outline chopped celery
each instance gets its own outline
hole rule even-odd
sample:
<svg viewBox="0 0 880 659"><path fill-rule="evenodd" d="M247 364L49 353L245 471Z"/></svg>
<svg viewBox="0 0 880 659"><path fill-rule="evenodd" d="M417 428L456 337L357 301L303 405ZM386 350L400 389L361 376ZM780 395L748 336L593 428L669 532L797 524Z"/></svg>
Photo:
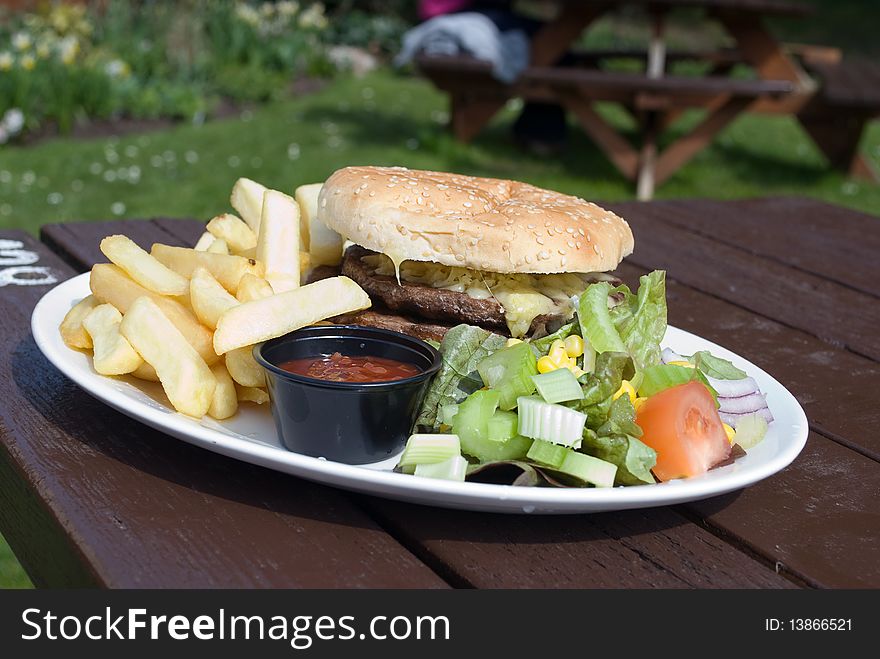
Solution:
<svg viewBox="0 0 880 659"><path fill-rule="evenodd" d="M582 356L582 362L581 369L586 373L592 373L596 367L597 353L588 339L583 339L584 347L584 352Z"/></svg>
<svg viewBox="0 0 880 659"><path fill-rule="evenodd" d="M405 448L398 462L398 467L404 468L422 464L432 464L442 462L450 458L461 454L460 441L458 436L453 434L412 434L408 440Z"/></svg>
<svg viewBox="0 0 880 659"><path fill-rule="evenodd" d="M561 466L569 449L562 446L541 440L535 440L527 453L526 457L537 463L556 469Z"/></svg>
<svg viewBox="0 0 880 659"><path fill-rule="evenodd" d="M747 450L752 448L762 441L768 429L768 424L765 418L757 414L743 416L737 421L735 431L734 442L744 449Z"/></svg>
<svg viewBox="0 0 880 659"><path fill-rule="evenodd" d="M528 343L522 342L496 351L478 363L477 369L484 384L488 387L500 393L499 407L503 410L510 410L516 407L517 397L529 395L535 391L535 386L530 377L537 373L536 358Z"/></svg>
<svg viewBox="0 0 880 659"><path fill-rule="evenodd" d="M420 464L415 467L414 475L430 478L457 481L464 481L468 464L467 460L459 455L449 457L446 461L430 464Z"/></svg>
<svg viewBox="0 0 880 659"><path fill-rule="evenodd" d="M578 380L568 368L559 368L550 372L532 376L534 382L538 392L547 403L558 403L583 399L584 395Z"/></svg>
<svg viewBox="0 0 880 659"><path fill-rule="evenodd" d="M611 463L576 451L568 450L558 471L599 487L613 487L617 466Z"/></svg>
<svg viewBox="0 0 880 659"><path fill-rule="evenodd" d="M476 391L460 404L458 413L453 421L453 431L460 437L462 452L484 462L503 460L512 460L524 457L531 444L531 440L516 434L505 441L492 440L489 436L489 423L495 417L500 396L499 392L491 389ZM504 421L494 421L494 431L499 432Z"/></svg>
<svg viewBox="0 0 880 659"><path fill-rule="evenodd" d="M452 421L458 411L458 404L450 403L440 407L437 418L438 422L445 425L452 425Z"/></svg>
<svg viewBox="0 0 880 659"><path fill-rule="evenodd" d="M542 440L569 447L576 447L580 445L585 423L587 418L585 414L561 405L547 403L540 398L533 396L518 398L519 433L524 436Z"/></svg>
<svg viewBox="0 0 880 659"><path fill-rule="evenodd" d="M488 439L492 441L506 441L518 435L518 418L516 412L497 410L488 423Z"/></svg>

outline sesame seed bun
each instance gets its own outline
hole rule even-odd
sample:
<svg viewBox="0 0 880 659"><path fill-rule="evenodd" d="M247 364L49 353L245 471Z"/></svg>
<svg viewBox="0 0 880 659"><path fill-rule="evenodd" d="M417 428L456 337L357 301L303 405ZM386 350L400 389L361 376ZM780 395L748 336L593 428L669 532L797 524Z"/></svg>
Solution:
<svg viewBox="0 0 880 659"><path fill-rule="evenodd" d="M398 168L364 166L339 169L324 183L318 203L318 219L356 244L389 255L392 259L436 262L445 265L503 273L600 272L614 269L633 250L633 236L627 223L615 214L585 200L514 181Z"/></svg>

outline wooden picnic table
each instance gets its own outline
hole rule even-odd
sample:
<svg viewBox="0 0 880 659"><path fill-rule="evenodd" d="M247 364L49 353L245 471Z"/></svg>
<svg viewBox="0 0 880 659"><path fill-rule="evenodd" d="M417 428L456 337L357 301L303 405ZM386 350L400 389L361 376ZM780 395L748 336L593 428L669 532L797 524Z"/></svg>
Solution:
<svg viewBox="0 0 880 659"><path fill-rule="evenodd" d="M422 56L416 61L420 70L439 88L450 94L452 132L462 141L473 139L511 98L557 103L569 110L584 130L624 177L636 182L639 199L651 199L656 188L708 145L719 132L745 111L796 115L832 164L869 178L873 172L857 151L865 123L880 112L876 91L867 80L855 82L856 93L873 95L870 104L858 112L822 98L810 104L819 87L801 63L805 60L832 72L829 79L841 78L840 51L830 48L786 45L778 41L764 24L765 17L805 15L810 9L796 3L777 0L545 0L559 9L556 17L546 22L531 38L531 65L511 84L503 84L492 77L491 64L465 56L439 57ZM623 5L642 6L650 16L652 32L646 52L614 51L580 52L572 45L598 18ZM679 8L700 8L726 30L736 46L711 52L669 50L666 41L669 15ZM636 146L596 110L596 102L614 102L630 113L639 133ZM700 122L661 149L661 136L688 109L706 110ZM608 59L637 55L644 61L643 73L613 71L602 66ZM684 59L709 65L706 75L670 75L667 65ZM754 78L739 78L729 75L736 64L747 64L754 72ZM841 116L849 122L845 132L841 132ZM880 76L880 67L872 67L872 76Z"/></svg>
<svg viewBox="0 0 880 659"><path fill-rule="evenodd" d="M436 509L347 493L201 450L125 417L86 394L52 367L36 348L29 325L32 309L49 284L0 286L0 393L0 528L37 585L128 587L692 587L823 588L880 586L880 445L877 383L880 379L880 261L880 218L803 198L769 198L729 202L694 200L611 204L632 223L637 249L617 271L630 284L647 269L667 268L670 322L734 350L769 371L796 395L810 419L811 431L803 454L786 470L741 492L671 507L571 516L510 516ZM105 234L125 233L146 248L155 242L192 246L205 225L195 220L154 219L46 225L37 240L21 231L0 230L0 279L9 282L8 266L44 269L18 278L65 280L103 260L97 245Z"/></svg>

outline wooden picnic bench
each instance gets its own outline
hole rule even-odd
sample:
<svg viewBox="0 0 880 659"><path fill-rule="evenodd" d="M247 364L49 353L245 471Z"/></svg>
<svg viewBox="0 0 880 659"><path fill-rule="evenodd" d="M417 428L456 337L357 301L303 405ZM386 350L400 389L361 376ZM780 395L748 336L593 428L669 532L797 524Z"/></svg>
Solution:
<svg viewBox="0 0 880 659"><path fill-rule="evenodd" d="M636 182L639 199L651 198L655 187L668 179L744 111L796 114L833 165L856 163L849 171L861 174L871 173L863 159L857 157L857 147L865 122L880 112L870 80L860 75L865 69L845 69L835 49L779 44L761 23L764 16L801 16L809 11L800 5L772 0L609 0L559 1L559 15L539 29L531 41L531 63L512 84L503 84L492 77L490 64L467 57L417 57L417 68L451 98L451 130L462 142L472 140L511 98L556 103L568 109L595 143L625 177ZM644 5L652 19L652 36L646 52L631 51L578 51L571 44L601 15L621 4ZM665 29L669 12L680 7L700 7L725 28L737 46L710 52L666 52ZM638 127L639 144L635 146L595 110L595 102L616 102L629 111ZM707 111L702 121L660 152L659 135L691 107ZM710 65L707 74L696 76L669 75L668 64L688 59ZM604 62L621 57L643 59L643 73L623 73L603 68ZM818 86L801 63L811 61L813 72L824 66L822 100L811 103ZM736 64L749 64L757 78L745 79L728 76ZM835 134L830 119L831 112L842 116L847 126L842 137ZM838 99L859 94L860 106L846 106ZM566 66L555 64L565 55Z"/></svg>
<svg viewBox="0 0 880 659"><path fill-rule="evenodd" d="M804 452L789 468L741 492L677 506L578 516L505 516L424 507L344 492L227 458L186 444L123 416L84 393L46 361L34 343L29 326L32 309L49 284L0 286L0 529L38 586L171 587L257 587L566 588L570 587L827 588L880 586L880 445L877 382L880 377L879 218L803 198L772 198L731 202L699 200L611 204L633 227L637 249L617 271L629 283L652 268L667 268L670 322L732 349L770 372L795 394L810 417L811 433ZM155 242L192 246L205 224L194 220L156 219L46 225L37 239L20 231L0 230L0 273L17 259L57 282L85 271L102 258L97 245L105 234L124 233L146 248Z"/></svg>

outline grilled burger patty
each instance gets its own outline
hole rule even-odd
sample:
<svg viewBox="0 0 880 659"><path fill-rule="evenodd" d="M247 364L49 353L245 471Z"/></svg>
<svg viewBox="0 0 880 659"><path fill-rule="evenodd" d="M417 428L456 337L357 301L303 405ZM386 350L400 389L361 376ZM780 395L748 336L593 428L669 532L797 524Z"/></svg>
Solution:
<svg viewBox="0 0 880 659"><path fill-rule="evenodd" d="M341 272L355 281L375 300L380 301L384 306L393 311L439 321L444 324L466 323L479 326L505 335L509 333L502 306L494 299L475 299L465 293L433 287L429 285L402 280L399 284L394 277L377 274L372 266L362 261L363 257L377 253L353 244L345 251ZM528 335L541 334L565 322L566 318L559 314L545 314L534 318Z"/></svg>

